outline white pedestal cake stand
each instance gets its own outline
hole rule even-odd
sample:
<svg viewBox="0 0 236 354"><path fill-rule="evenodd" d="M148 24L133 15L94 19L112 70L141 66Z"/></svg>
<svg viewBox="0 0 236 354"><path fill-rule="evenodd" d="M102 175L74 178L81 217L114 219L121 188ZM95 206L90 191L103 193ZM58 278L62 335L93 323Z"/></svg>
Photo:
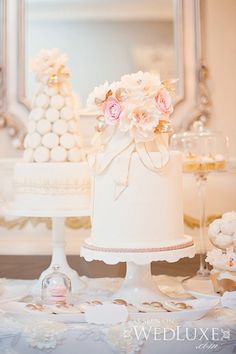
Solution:
<svg viewBox="0 0 236 354"><path fill-rule="evenodd" d="M141 303L145 301L162 301L168 298L165 294L160 291L151 274L151 261L160 261L175 262L182 258L187 257L192 258L195 254L195 247L190 236L185 236L186 242L172 247L168 247L144 249L113 249L96 247L87 242L81 247L80 255L85 258L86 261L99 260L109 264L116 264L120 262L126 262L127 267L126 270L126 275L120 288L112 295L112 299L123 299L130 303Z"/></svg>
<svg viewBox="0 0 236 354"><path fill-rule="evenodd" d="M74 217L89 216L90 214L89 210L57 210L53 211L45 210L14 209L11 205L7 205L3 207L3 211L5 215L14 216L41 217L52 217L52 257L50 266L46 270L42 272L36 284L32 289L31 293L35 296L40 295L41 289L41 284L44 277L48 274L52 272L52 266L56 264L60 265L60 271L65 274L70 278L72 286L72 293L78 293L85 285L83 281L79 277L78 273L70 267L67 261L65 250L65 217Z"/></svg>

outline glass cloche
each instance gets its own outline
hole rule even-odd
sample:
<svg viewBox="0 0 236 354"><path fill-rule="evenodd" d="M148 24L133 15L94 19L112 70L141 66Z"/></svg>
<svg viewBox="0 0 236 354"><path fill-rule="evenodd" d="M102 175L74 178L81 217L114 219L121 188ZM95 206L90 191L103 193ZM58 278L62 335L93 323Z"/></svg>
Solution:
<svg viewBox="0 0 236 354"><path fill-rule="evenodd" d="M53 272L45 276L45 277L42 281L41 295L43 303L49 304L56 303L68 303L70 299L71 287L71 282L69 278L66 274L60 272L60 268L59 265L55 265L52 267L53 271Z"/></svg>

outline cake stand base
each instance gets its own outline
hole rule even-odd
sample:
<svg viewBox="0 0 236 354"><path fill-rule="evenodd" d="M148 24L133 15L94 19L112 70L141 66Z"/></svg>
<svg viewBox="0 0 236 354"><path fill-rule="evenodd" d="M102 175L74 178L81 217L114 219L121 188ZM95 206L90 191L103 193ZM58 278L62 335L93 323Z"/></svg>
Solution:
<svg viewBox="0 0 236 354"><path fill-rule="evenodd" d="M52 273L52 269L54 265L59 265L60 269L59 271L67 275L71 281L72 293L77 293L86 286L84 283L79 277L78 273L70 267L67 261L65 250L65 226L63 217L52 217L52 235L53 239L52 252L52 258L50 266L46 270L42 272L39 279L31 291L31 295L37 296L41 294L41 287L42 281L46 275Z"/></svg>
<svg viewBox="0 0 236 354"><path fill-rule="evenodd" d="M133 249L116 249L102 248L92 245L89 238L81 248L80 255L85 258L86 261L100 260L108 264L116 264L119 262L127 262L127 267L126 276L120 288L112 295L112 299L123 299L132 304L155 301L162 301L167 299L168 297L160 291L151 274L151 269L150 265L152 261L162 261L175 262L184 257L194 257L195 253L195 248L191 236L184 236L184 242L177 245L157 248Z"/></svg>
<svg viewBox="0 0 236 354"><path fill-rule="evenodd" d="M41 284L44 277L48 274L52 272L53 265L59 265L60 271L67 275L70 278L72 287L72 293L77 293L86 286L80 278L77 272L70 267L67 261L65 249L65 217L82 216L90 216L90 210L66 210L60 209L56 210L38 209L15 209L14 204L10 203L3 205L3 212L5 215L14 216L42 217L52 217L52 258L50 266L41 274L36 284L31 291L32 296L41 296Z"/></svg>
<svg viewBox="0 0 236 354"><path fill-rule="evenodd" d="M159 301L163 301L168 299L168 296L161 292L155 282L151 273L151 268L150 264L146 265L138 265L132 262L128 262L126 265L126 274L125 278L122 283L121 287L111 296L112 300L117 299L123 299L129 303L135 304L139 304L144 302Z"/></svg>

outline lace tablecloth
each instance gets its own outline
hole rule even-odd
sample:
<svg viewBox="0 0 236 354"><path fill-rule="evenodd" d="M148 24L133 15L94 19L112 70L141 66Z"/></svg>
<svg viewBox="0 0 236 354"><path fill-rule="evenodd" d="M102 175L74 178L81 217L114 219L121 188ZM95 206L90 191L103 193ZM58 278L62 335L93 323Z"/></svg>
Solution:
<svg viewBox="0 0 236 354"><path fill-rule="evenodd" d="M208 352L219 352L223 354L236 353L236 309L218 307L212 310L203 318L197 321L190 321L180 322L165 320L130 321L117 325L93 325L85 323L65 323L55 320L33 318L29 315L22 318L9 313L0 312L0 354L35 354L51 352L55 354L85 354L89 353L104 354L138 354L169 354L173 352L177 354ZM98 298L106 297L119 286L121 279L114 278L92 279L82 277L87 286L81 295L81 299ZM180 285L180 278L174 278L159 276L158 280L159 284L164 284L167 279L167 285L163 285L169 293L181 294L183 290ZM2 286L12 290L12 296L14 299L14 289L22 285L22 296L27 286L31 287L35 281L17 280L2 280ZM0 310L2 301L11 300L11 295L3 292L0 298Z"/></svg>

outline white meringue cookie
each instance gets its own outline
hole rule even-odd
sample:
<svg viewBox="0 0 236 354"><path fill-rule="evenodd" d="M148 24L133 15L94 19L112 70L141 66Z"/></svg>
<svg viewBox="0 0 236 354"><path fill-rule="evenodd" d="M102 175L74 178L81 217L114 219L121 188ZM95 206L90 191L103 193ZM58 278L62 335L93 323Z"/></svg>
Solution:
<svg viewBox="0 0 236 354"><path fill-rule="evenodd" d="M54 95L56 96L52 96L51 101L51 106L55 108L60 110L65 104L65 101L63 96L59 95Z"/></svg>
<svg viewBox="0 0 236 354"><path fill-rule="evenodd" d="M61 135L65 134L67 131L67 127L68 129L67 123L63 120L60 119L56 121L53 125L53 130L56 134Z"/></svg>
<svg viewBox="0 0 236 354"><path fill-rule="evenodd" d="M59 138L57 134L53 133L49 133L45 134L42 138L42 144L46 147L50 149L51 149L55 147L59 144Z"/></svg>
<svg viewBox="0 0 236 354"><path fill-rule="evenodd" d="M60 113L57 109L53 108L49 108L46 112L46 117L50 122L54 122L58 120L60 115Z"/></svg>
<svg viewBox="0 0 236 354"><path fill-rule="evenodd" d="M75 145L75 140L73 135L69 133L67 133L63 134L60 138L60 144L67 149L70 149L74 147Z"/></svg>
<svg viewBox="0 0 236 354"><path fill-rule="evenodd" d="M57 162L63 162L67 160L67 154L66 149L60 146L58 146L54 148L51 151L51 160Z"/></svg>
<svg viewBox="0 0 236 354"><path fill-rule="evenodd" d="M213 221L209 226L208 233L210 237L216 237L221 231L221 219L217 219Z"/></svg>
<svg viewBox="0 0 236 354"><path fill-rule="evenodd" d="M223 214L222 218L225 222L226 221L236 220L236 212L234 211L230 211L232 212L228 212L224 214Z"/></svg>
<svg viewBox="0 0 236 354"><path fill-rule="evenodd" d="M29 149L25 149L23 155L23 160L26 162L32 162L33 160L34 150L31 148L27 148Z"/></svg>
<svg viewBox="0 0 236 354"><path fill-rule="evenodd" d="M27 141L27 147L30 148L36 148L40 145L41 141L41 137L40 134L36 133L32 133L34 134L28 134Z"/></svg>
<svg viewBox="0 0 236 354"><path fill-rule="evenodd" d="M34 160L37 162L46 162L48 161L50 156L50 150L43 146L39 146L39 148L38 146L34 152Z"/></svg>
<svg viewBox="0 0 236 354"><path fill-rule="evenodd" d="M222 219L221 229L222 233L229 235L233 236L232 235L236 232L236 220L226 220Z"/></svg>
<svg viewBox="0 0 236 354"><path fill-rule="evenodd" d="M75 147L71 149L68 152L68 160L71 162L77 162L81 161L81 150L79 148Z"/></svg>
<svg viewBox="0 0 236 354"><path fill-rule="evenodd" d="M225 249L230 247L231 245L232 247L232 237L228 235L226 235L222 233L221 233L217 235L214 241L214 244L219 247Z"/></svg>
<svg viewBox="0 0 236 354"><path fill-rule="evenodd" d="M32 109L31 113L30 111L29 119L33 119L33 120L37 121L43 118L45 113L45 110L41 108L36 108Z"/></svg>
<svg viewBox="0 0 236 354"><path fill-rule="evenodd" d="M58 90L54 87L50 86L45 86L44 91L48 96L54 96L58 94Z"/></svg>
<svg viewBox="0 0 236 354"><path fill-rule="evenodd" d="M65 108L64 106L60 112L61 118L65 120L71 120L73 117L74 113L72 108L67 106L65 106Z"/></svg>
<svg viewBox="0 0 236 354"><path fill-rule="evenodd" d="M30 122L29 120L28 127L28 133L32 134L33 133L34 133L36 129L36 125L35 121L31 120Z"/></svg>
<svg viewBox="0 0 236 354"><path fill-rule="evenodd" d="M40 133L42 135L46 134L46 133L50 132L51 128L51 126L50 122L46 119L42 119L38 121L36 128L39 134Z"/></svg>
<svg viewBox="0 0 236 354"><path fill-rule="evenodd" d="M35 99L35 105L38 107L43 108L47 108L49 104L49 100L50 101L48 96L44 94L39 94Z"/></svg>
<svg viewBox="0 0 236 354"><path fill-rule="evenodd" d="M78 131L78 125L75 120L70 120L68 123L68 132L73 133L79 132Z"/></svg>

